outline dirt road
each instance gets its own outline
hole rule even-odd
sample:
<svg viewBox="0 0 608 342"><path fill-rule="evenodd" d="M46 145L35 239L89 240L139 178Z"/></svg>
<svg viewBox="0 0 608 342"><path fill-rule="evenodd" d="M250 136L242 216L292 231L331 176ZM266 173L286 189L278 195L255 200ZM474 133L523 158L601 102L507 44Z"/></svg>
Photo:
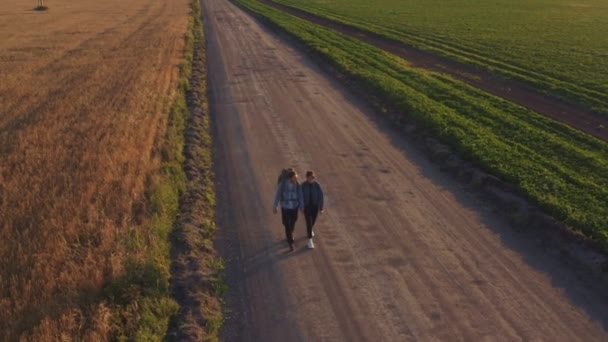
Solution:
<svg viewBox="0 0 608 342"><path fill-rule="evenodd" d="M207 33L211 109L214 122L219 227L221 231L218 246L228 262L229 305L232 312L223 333L227 341L311 341L506 340L588 341L608 339L608 301L597 289L525 237L516 234L482 204L443 175L400 136L339 85L324 75L310 60L272 34L227 0L204 0L203 5ZM279 217L272 215L272 202L278 169L289 164L301 171L316 169L328 195L327 211L316 228L316 250L306 250L303 221L298 221L296 251L288 254Z"/></svg>

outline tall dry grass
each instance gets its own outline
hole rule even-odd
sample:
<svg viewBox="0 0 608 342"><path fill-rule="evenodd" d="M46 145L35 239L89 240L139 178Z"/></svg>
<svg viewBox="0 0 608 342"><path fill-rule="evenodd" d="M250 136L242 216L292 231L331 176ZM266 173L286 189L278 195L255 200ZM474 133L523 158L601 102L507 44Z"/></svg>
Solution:
<svg viewBox="0 0 608 342"><path fill-rule="evenodd" d="M54 341L62 339L106 340L112 328L112 313L102 294L103 285L122 274L125 256L137 257L126 242L134 233L145 241L149 233L150 211L147 190L151 177L160 165L160 146L167 122L167 115L176 86L188 11L187 0L76 1L58 0L53 2L52 11L32 14L24 1L9 0L0 7L0 49L0 237L0 340L17 340Z"/></svg>

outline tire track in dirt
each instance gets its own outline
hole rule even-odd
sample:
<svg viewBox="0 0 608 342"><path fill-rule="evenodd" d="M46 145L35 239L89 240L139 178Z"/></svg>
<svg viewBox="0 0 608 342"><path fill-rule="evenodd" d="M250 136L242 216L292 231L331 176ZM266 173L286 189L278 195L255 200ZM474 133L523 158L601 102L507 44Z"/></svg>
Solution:
<svg viewBox="0 0 608 342"><path fill-rule="evenodd" d="M578 274L526 236L519 235L480 202L451 181L366 106L325 75L311 61L226 0L203 1L208 47L208 66L211 113L214 124L219 236L218 249L227 260L229 316L223 337L231 341L347 341L480 340L601 340L608 339L606 295L588 281L578 279ZM277 170L286 165L293 165L302 173L310 167L317 171L328 192L327 212L319 219L315 251L306 251L302 218L296 229L296 252L288 255L279 218L271 213Z"/></svg>

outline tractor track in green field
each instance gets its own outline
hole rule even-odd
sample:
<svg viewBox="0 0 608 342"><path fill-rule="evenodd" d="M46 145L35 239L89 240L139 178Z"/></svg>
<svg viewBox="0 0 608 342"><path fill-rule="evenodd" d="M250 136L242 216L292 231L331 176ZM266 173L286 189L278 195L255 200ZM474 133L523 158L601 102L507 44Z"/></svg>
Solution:
<svg viewBox="0 0 608 342"><path fill-rule="evenodd" d="M504 78L477 67L463 63L420 49L381 35L339 22L286 5L270 0L259 0L260 2L298 17L357 39L403 58L415 67L432 71L443 73L477 88L504 99L561 122L603 140L608 142L608 116L598 113L594 111L547 94L529 84L517 80Z"/></svg>

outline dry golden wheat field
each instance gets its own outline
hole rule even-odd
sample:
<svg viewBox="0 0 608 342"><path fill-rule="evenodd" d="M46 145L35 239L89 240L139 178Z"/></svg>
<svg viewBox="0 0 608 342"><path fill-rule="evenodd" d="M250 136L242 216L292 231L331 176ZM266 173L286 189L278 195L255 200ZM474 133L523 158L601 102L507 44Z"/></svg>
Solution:
<svg viewBox="0 0 608 342"><path fill-rule="evenodd" d="M62 339L106 340L111 337L112 315L101 293L105 283L122 274L127 247L121 241L135 230L145 239L150 219L146 190L152 176L160 164L159 150L177 83L189 13L187 0L112 0L48 1L49 12L33 12L34 1L4 0L0 9L0 341L17 340L54 341Z"/></svg>

